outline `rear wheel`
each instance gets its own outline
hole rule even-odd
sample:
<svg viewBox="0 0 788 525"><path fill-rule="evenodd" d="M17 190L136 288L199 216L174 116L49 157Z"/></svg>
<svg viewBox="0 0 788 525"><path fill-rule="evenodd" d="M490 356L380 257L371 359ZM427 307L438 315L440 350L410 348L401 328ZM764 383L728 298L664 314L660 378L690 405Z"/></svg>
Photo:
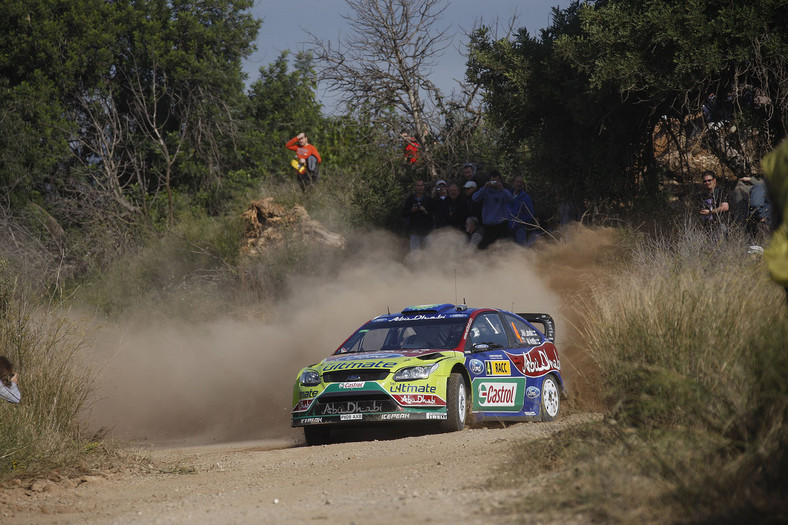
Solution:
<svg viewBox="0 0 788 525"><path fill-rule="evenodd" d="M441 422L441 430L444 432L450 432L462 430L465 425L467 410L467 397L465 383L461 374L457 373L452 373L447 382L447 419Z"/></svg>
<svg viewBox="0 0 788 525"><path fill-rule="evenodd" d="M556 379L553 375L547 375L543 381L541 392L541 409L540 413L542 421L548 422L553 421L558 417L560 406L560 394Z"/></svg>
<svg viewBox="0 0 788 525"><path fill-rule="evenodd" d="M310 446L329 444L331 441L330 432L330 428L323 426L307 426L303 427L306 443Z"/></svg>

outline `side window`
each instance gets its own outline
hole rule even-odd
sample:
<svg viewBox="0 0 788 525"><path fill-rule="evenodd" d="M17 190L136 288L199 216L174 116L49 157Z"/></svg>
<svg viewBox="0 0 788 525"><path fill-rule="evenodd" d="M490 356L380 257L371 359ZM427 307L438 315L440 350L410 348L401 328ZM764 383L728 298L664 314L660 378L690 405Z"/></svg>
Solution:
<svg viewBox="0 0 788 525"><path fill-rule="evenodd" d="M475 319L470 332L470 338L471 344L476 344L483 343L499 345L504 348L509 347L509 343L507 335L500 317L497 313L486 313L480 315Z"/></svg>
<svg viewBox="0 0 788 525"><path fill-rule="evenodd" d="M515 337L516 346L532 346L540 344L541 339L537 331L528 324L519 318L508 314L504 315L507 323L510 327Z"/></svg>

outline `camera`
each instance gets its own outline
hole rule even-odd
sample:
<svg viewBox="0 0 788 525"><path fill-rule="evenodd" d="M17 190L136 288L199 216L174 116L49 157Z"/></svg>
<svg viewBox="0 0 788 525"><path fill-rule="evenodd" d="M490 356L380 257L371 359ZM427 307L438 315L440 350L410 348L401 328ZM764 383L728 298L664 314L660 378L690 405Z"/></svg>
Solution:
<svg viewBox="0 0 788 525"><path fill-rule="evenodd" d="M490 185L496 186L498 183L498 181L496 180L490 180Z"/></svg>

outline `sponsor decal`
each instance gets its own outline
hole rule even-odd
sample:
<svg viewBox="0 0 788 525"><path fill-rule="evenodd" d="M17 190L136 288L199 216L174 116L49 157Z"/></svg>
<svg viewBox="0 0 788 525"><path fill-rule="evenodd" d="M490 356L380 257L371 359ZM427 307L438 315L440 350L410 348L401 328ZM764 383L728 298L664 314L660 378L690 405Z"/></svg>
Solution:
<svg viewBox="0 0 788 525"><path fill-rule="evenodd" d="M483 362L477 359L472 359L469 363L469 368L471 372L475 375L481 374L484 370L484 366Z"/></svg>
<svg viewBox="0 0 788 525"><path fill-rule="evenodd" d="M555 346L551 343L546 343L521 354L507 354L516 369L524 375L528 377L540 377L551 371L560 370L560 361Z"/></svg>
<svg viewBox="0 0 788 525"><path fill-rule="evenodd" d="M300 400L296 405L293 410L293 412L300 412L307 411L314 400L315 399L306 399L304 400Z"/></svg>
<svg viewBox="0 0 788 525"><path fill-rule="evenodd" d="M372 368L390 368L396 365L397 361L385 361L381 360L377 361L368 361L347 361L328 364L323 367L323 372L339 370L367 369Z"/></svg>
<svg viewBox="0 0 788 525"><path fill-rule="evenodd" d="M436 391L436 386L426 385L411 384L405 383L398 383L390 386L390 392L395 393L423 393L434 394Z"/></svg>
<svg viewBox="0 0 788 525"><path fill-rule="evenodd" d="M381 417L382 420L403 420L411 418L409 413L390 413L388 414L383 414Z"/></svg>
<svg viewBox="0 0 788 525"><path fill-rule="evenodd" d="M302 399L310 399L316 397L318 394L318 390L304 390L300 391L299 396Z"/></svg>
<svg viewBox="0 0 788 525"><path fill-rule="evenodd" d="M466 314L452 314L447 317L452 318L464 318L469 316Z"/></svg>
<svg viewBox="0 0 788 525"><path fill-rule="evenodd" d="M501 375L511 376L510 363L507 359L506 361L485 361L486 369L486 373L488 376Z"/></svg>
<svg viewBox="0 0 788 525"><path fill-rule="evenodd" d="M340 420L346 421L347 420L361 420L363 416L361 415L363 414L343 414L341 415L340 416Z"/></svg>
<svg viewBox="0 0 788 525"><path fill-rule="evenodd" d="M481 411L504 412L517 412L522 409L523 405L525 390L525 380L522 378L503 378L499 379L480 379L474 380L473 385L475 394L473 397L473 404L474 410Z"/></svg>
<svg viewBox="0 0 788 525"><path fill-rule="evenodd" d="M447 418L447 414L445 413L427 413L426 415L426 419L431 420L446 420Z"/></svg>
<svg viewBox="0 0 788 525"><path fill-rule="evenodd" d="M365 360L382 360L403 357L403 354L395 353L365 352L360 355L358 354L346 355L339 355L331 356L325 359L325 362L350 361Z"/></svg>
<svg viewBox="0 0 788 525"><path fill-rule="evenodd" d="M352 389L363 388L366 382L362 381L357 381L355 382L347 382L339 383L338 386L339 389Z"/></svg>
<svg viewBox="0 0 788 525"><path fill-rule="evenodd" d="M327 403L323 405L318 405L317 411L322 415L350 414L357 413L363 413L380 412L384 409L382 403L378 401L372 401L360 402L349 401L345 402L337 402Z"/></svg>
<svg viewBox="0 0 788 525"><path fill-rule="evenodd" d="M537 413L530 411L524 412L524 415L527 416L535 416L536 414Z"/></svg>
<svg viewBox="0 0 788 525"><path fill-rule="evenodd" d="M529 337L531 338L526 338L526 343L530 345L538 345L541 341L539 338L535 337Z"/></svg>
<svg viewBox="0 0 788 525"><path fill-rule="evenodd" d="M530 399L534 399L540 396L540 390L538 387L534 386L529 386L526 390L526 396Z"/></svg>
<svg viewBox="0 0 788 525"><path fill-rule="evenodd" d="M482 383L479 389L480 404L485 407L510 406L514 405L514 400L517 393L517 384L512 384Z"/></svg>
<svg viewBox="0 0 788 525"><path fill-rule="evenodd" d="M300 421L305 424L309 424L322 423L322 418L305 418Z"/></svg>
<svg viewBox="0 0 788 525"><path fill-rule="evenodd" d="M393 394L394 399L401 405L416 406L445 406L445 400L436 395L424 394Z"/></svg>
<svg viewBox="0 0 788 525"><path fill-rule="evenodd" d="M418 314L420 315L406 316L399 316L388 319L392 322L411 320L434 320L445 319L447 315L438 314L434 314L430 315Z"/></svg>

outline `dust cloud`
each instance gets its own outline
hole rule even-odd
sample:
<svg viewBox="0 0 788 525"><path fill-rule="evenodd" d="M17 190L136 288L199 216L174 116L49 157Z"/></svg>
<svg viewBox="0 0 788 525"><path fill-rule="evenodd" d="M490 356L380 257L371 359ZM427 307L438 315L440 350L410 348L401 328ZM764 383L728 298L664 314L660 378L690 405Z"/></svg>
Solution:
<svg viewBox="0 0 788 525"><path fill-rule="evenodd" d="M289 427L292 389L298 370L332 353L352 331L375 315L417 304L466 302L470 306L496 306L512 311L550 313L557 322L557 343L562 359L562 372L573 398L567 406L585 410L595 407L595 364L570 340L577 320L572 301L603 268L604 253L613 246L613 233L577 226L565 232L560 241L544 240L527 250L505 241L480 252L468 246L462 233L444 230L434 235L429 249L408 255L404 240L384 232L359 233L339 267L292 279L287 299L277 306L276 313L264 322L228 318L208 319L199 325L171 319L137 321L102 329L91 349L90 360L99 377L97 397L89 414L88 428L108 430L111 439L155 445L201 444L264 439L300 441L302 435Z"/></svg>

